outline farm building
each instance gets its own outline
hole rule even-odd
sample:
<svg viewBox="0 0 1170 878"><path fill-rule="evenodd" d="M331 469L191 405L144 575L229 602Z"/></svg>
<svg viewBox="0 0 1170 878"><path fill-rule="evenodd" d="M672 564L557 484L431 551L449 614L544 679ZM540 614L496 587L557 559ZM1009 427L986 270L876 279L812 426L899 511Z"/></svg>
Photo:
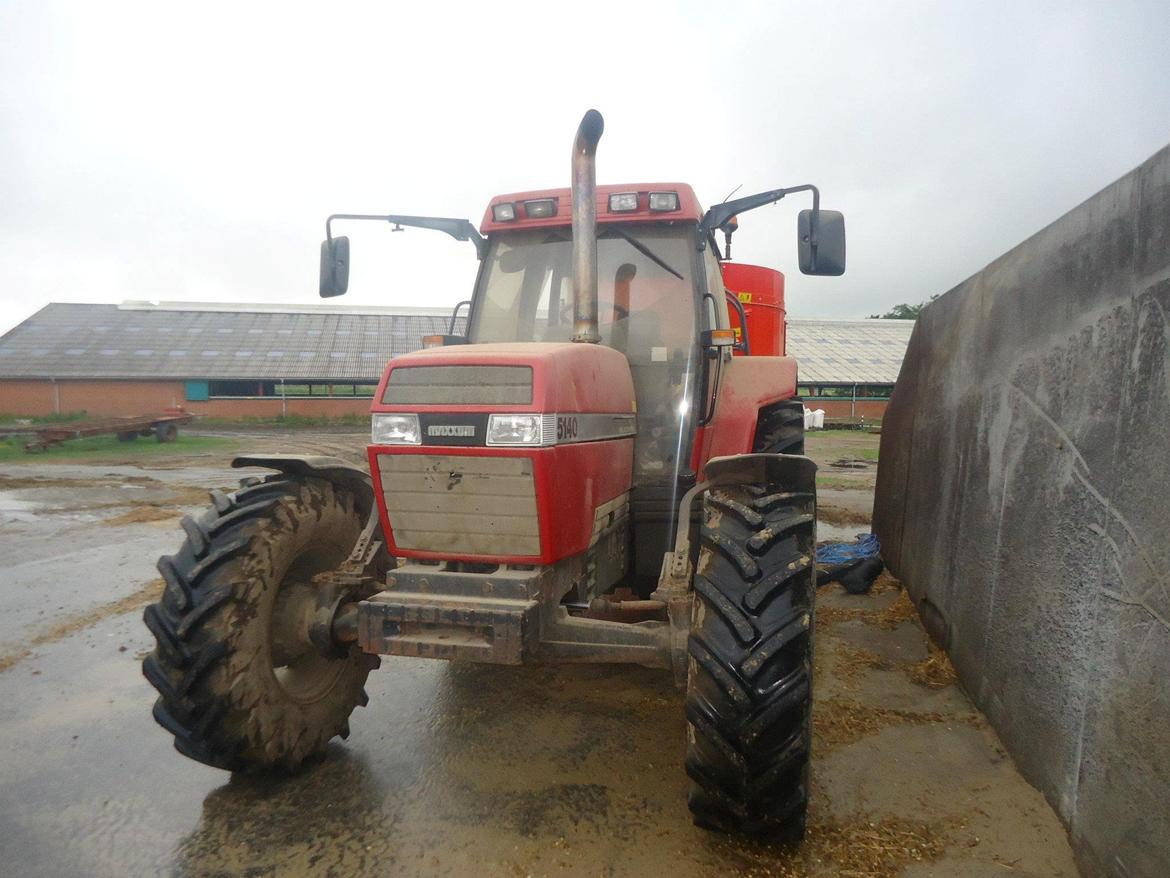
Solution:
<svg viewBox="0 0 1170 878"><path fill-rule="evenodd" d="M365 413L388 358L422 347L423 336L448 332L450 309L128 302L121 304L50 304L0 338L0 414L23 416L78 412L99 415L135 414L179 406L196 413L218 417L333 416ZM899 370L913 324L907 321L790 319L788 334L789 352L800 359L801 393L810 408L823 408L829 417L880 418Z"/></svg>
<svg viewBox="0 0 1170 878"><path fill-rule="evenodd" d="M823 409L829 418L881 419L897 379L914 324L914 321L871 319L845 320L788 318L787 353L797 359L799 370L799 392L808 408Z"/></svg>

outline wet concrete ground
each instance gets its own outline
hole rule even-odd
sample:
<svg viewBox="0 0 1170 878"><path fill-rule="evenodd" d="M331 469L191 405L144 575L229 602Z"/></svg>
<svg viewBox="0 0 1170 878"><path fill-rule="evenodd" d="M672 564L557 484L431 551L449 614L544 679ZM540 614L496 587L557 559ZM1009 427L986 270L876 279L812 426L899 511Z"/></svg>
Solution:
<svg viewBox="0 0 1170 878"><path fill-rule="evenodd" d="M869 596L849 597L832 585L822 589L819 614L814 794L809 837L797 852L711 835L691 826L686 810L681 700L666 673L621 666L505 669L390 659L369 678L370 705L354 714L351 738L298 778L236 778L182 758L149 715L154 693L140 674L141 656L152 647L140 611L156 594L154 558L178 547L176 514L194 498L189 488L234 484L225 461L175 458L144 469L103 464L3 464L0 470L0 873L7 876L562 875L648 875L1075 876L1064 831L1041 796L1021 780L993 734L957 687L890 582ZM864 484L822 485L823 505L863 511ZM153 520L107 524L155 502ZM363 441L356 437L323 437L314 450Z"/></svg>

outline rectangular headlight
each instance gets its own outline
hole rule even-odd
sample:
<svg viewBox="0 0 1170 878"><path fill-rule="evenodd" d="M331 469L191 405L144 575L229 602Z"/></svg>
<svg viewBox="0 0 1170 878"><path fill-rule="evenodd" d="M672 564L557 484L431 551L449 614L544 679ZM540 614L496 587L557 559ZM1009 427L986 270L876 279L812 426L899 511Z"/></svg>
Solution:
<svg viewBox="0 0 1170 878"><path fill-rule="evenodd" d="M379 445L418 445L421 441L421 432L417 414L372 414L371 435L372 444Z"/></svg>
<svg viewBox="0 0 1170 878"><path fill-rule="evenodd" d="M609 198L609 210L612 212L630 212L638 210L638 197L636 192L620 193L611 194Z"/></svg>
<svg viewBox="0 0 1170 878"><path fill-rule="evenodd" d="M492 206L493 219L497 222L508 222L516 220L515 206L511 203L501 203Z"/></svg>
<svg viewBox="0 0 1170 878"><path fill-rule="evenodd" d="M675 211L679 209L679 198L677 192L650 192L648 198L649 210L654 212Z"/></svg>
<svg viewBox="0 0 1170 878"><path fill-rule="evenodd" d="M501 446L538 446L542 444L542 419L540 415L515 414L492 414L488 421L486 444Z"/></svg>
<svg viewBox="0 0 1170 878"><path fill-rule="evenodd" d="M538 200L524 201L526 216L531 219L536 218L552 217L556 215L556 202L552 199L542 199Z"/></svg>

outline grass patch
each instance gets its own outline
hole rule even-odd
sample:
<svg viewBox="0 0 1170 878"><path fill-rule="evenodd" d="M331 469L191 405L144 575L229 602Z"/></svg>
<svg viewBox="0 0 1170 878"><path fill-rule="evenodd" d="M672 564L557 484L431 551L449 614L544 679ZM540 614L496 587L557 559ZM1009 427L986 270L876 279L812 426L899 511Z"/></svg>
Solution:
<svg viewBox="0 0 1170 878"><path fill-rule="evenodd" d="M828 475L822 475L819 471L816 477L817 487L823 489L847 489L868 490L872 488L872 484L865 479L866 473L853 478Z"/></svg>
<svg viewBox="0 0 1170 878"><path fill-rule="evenodd" d="M286 416L264 417L220 418L206 417L200 418L194 423L200 428L209 428L216 429L278 427L290 428L313 427L348 427L369 429L370 414L350 414L335 416L311 416L291 414Z"/></svg>
<svg viewBox="0 0 1170 878"><path fill-rule="evenodd" d="M827 428L818 430L810 431L805 435L808 437L814 436L831 437L839 437L856 439L859 431L855 429L833 428Z"/></svg>
<svg viewBox="0 0 1170 878"><path fill-rule="evenodd" d="M0 461L29 463L77 460L106 457L116 457L121 460L151 459L216 452L233 447L234 443L230 439L185 435L181 431L177 439L170 443L160 443L149 437L140 437L137 441L122 443L113 434L89 438L69 440L36 453L29 453L24 450L26 438L14 436L0 439Z"/></svg>

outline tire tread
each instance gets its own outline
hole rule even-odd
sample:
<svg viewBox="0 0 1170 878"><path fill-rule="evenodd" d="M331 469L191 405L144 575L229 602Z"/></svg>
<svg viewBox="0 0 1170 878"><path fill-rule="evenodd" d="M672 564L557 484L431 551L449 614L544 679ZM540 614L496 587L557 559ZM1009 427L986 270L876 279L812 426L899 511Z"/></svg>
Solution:
<svg viewBox="0 0 1170 878"><path fill-rule="evenodd" d="M712 829L794 840L803 835L807 806L811 732L811 643L815 568L811 562L815 536L815 492L768 485L761 493L756 485L716 488L708 494L700 558L695 579L695 612L688 644L690 671L687 700L688 739L687 772L693 783L689 803L696 824ZM741 509L753 511L755 516L743 516Z"/></svg>

